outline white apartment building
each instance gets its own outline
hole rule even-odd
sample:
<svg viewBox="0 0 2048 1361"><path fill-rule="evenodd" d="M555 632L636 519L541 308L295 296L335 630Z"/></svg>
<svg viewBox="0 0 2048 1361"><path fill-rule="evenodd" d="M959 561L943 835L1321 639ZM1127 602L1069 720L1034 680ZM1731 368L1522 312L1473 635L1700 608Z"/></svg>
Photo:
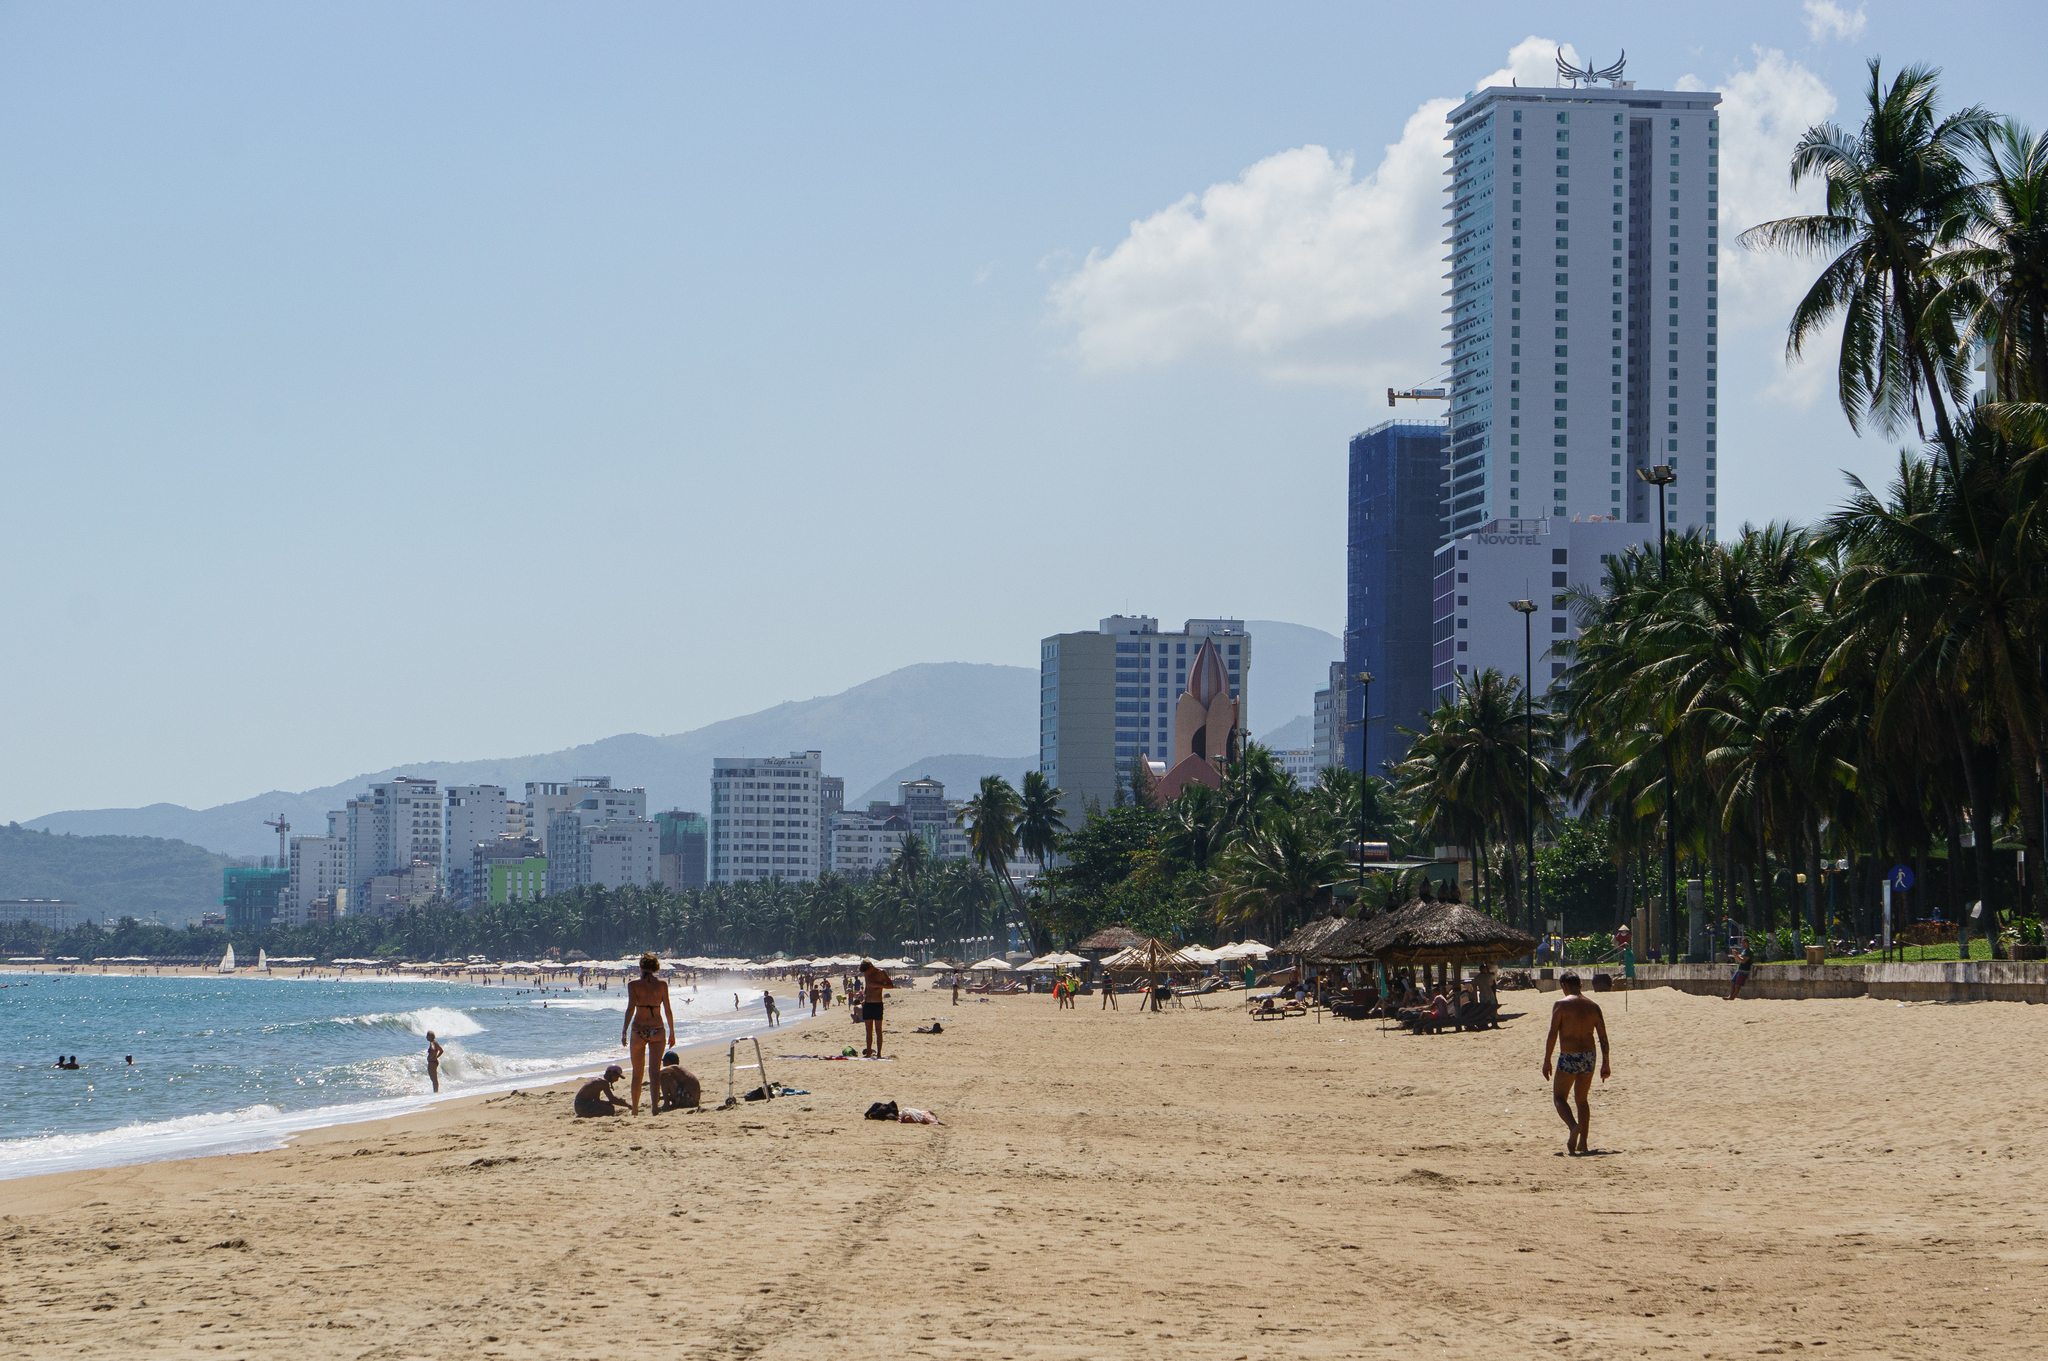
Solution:
<svg viewBox="0 0 2048 1361"><path fill-rule="evenodd" d="M1171 759L1173 705L1187 684L1187 666L1203 639L1213 639L1226 664L1230 693L1239 700L1239 727L1250 732L1248 699L1252 641L1239 619L1188 619L1180 632L1161 633L1156 616L1113 616L1101 620L1096 631L1054 635L1041 640L1040 771L1063 792L1064 813L1070 826L1078 826L1089 801L1109 809L1119 784L1127 785L1132 758Z"/></svg>
<svg viewBox="0 0 2048 1361"><path fill-rule="evenodd" d="M550 827L557 815L572 808L580 810L579 824L603 820L642 819L647 818L647 799L645 788L614 789L610 775L577 778L570 782L527 782L525 786L528 830L522 833L542 840L550 857L555 855L555 848L547 842Z"/></svg>
<svg viewBox="0 0 2048 1361"><path fill-rule="evenodd" d="M1330 663L1327 687L1316 690L1314 697L1312 745L1316 754L1317 770L1327 766L1344 767L1344 706L1346 691L1345 663L1341 660Z"/></svg>
<svg viewBox="0 0 2048 1361"><path fill-rule="evenodd" d="M1611 517L1633 525L1654 524L1658 495L1636 472L1662 463L1679 474L1667 497L1672 527L1716 524L1719 93L1640 90L1617 78L1601 89L1582 74L1573 88L1490 87L1469 96L1448 115L1450 454L1446 491L1447 539L1469 534L1493 521Z"/></svg>
<svg viewBox="0 0 2048 1361"><path fill-rule="evenodd" d="M1435 556L1432 698L1439 700L1454 693L1458 677L1469 679L1488 667L1520 680L1533 667L1533 687L1540 696L1564 670L1568 662L1549 653L1555 643L1576 640L1579 631L1569 612L1567 595L1574 590L1603 591L1607 558L1656 539L1656 526L1594 518L1582 521L1536 520L1491 522L1440 547ZM1523 617L1508 602L1531 599L1539 608L1529 617L1526 649Z"/></svg>
<svg viewBox="0 0 2048 1361"><path fill-rule="evenodd" d="M507 811L509 804L504 787L490 785L450 786L445 792L444 829L446 853L444 871L444 882L449 898L459 904L471 903L477 890L470 882L474 850L478 845L498 842L507 832Z"/></svg>
<svg viewBox="0 0 2048 1361"><path fill-rule="evenodd" d="M793 752L787 757L715 757L711 781L709 881L714 883L778 877L798 881L814 881L825 866L827 854L821 810L822 755L815 751Z"/></svg>
<svg viewBox="0 0 2048 1361"><path fill-rule="evenodd" d="M322 896L341 900L347 886L347 840L345 835L334 834L343 815L331 812L329 816L331 832L325 836L294 836L289 841L289 878L285 900L280 906L280 916L284 924L295 927L309 925L313 919L313 903Z"/></svg>
<svg viewBox="0 0 2048 1361"><path fill-rule="evenodd" d="M392 781L373 785L368 793L349 802L344 814L347 827L346 861L350 904L366 900L371 877L411 872L415 865L424 865L438 878L444 859L443 807L437 780L401 777Z"/></svg>
<svg viewBox="0 0 2048 1361"><path fill-rule="evenodd" d="M588 823L556 839L567 848L571 884L607 887L648 886L659 884L660 831L657 823L643 819L615 819ZM552 892L556 881L556 857L549 856L549 879Z"/></svg>
<svg viewBox="0 0 2048 1361"><path fill-rule="evenodd" d="M901 838L911 830L907 819L890 814L842 811L833 815L830 822L829 867L834 873L847 877L882 873L893 860L901 843Z"/></svg>
<svg viewBox="0 0 2048 1361"><path fill-rule="evenodd" d="M1320 779L1322 752L1314 747L1278 751L1274 753L1276 761L1299 790L1313 789Z"/></svg>

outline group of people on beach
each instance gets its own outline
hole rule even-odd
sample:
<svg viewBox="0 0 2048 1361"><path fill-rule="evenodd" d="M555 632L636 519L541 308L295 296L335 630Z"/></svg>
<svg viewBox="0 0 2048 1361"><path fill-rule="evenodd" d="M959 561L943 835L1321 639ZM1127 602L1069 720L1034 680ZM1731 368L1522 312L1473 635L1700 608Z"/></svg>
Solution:
<svg viewBox="0 0 2048 1361"><path fill-rule="evenodd" d="M668 982L660 976L661 960L651 952L639 958L640 976L629 981L620 1043L628 1050L631 1066L630 1098L620 1098L611 1087L626 1076L620 1064L609 1065L602 1076L585 1083L576 1094L573 1105L577 1116L608 1116L623 1111L638 1116L643 1089L648 1091L652 1110L694 1107L701 1103L701 1081L681 1065L676 1048L676 1029ZM866 1026L864 1056L880 1058L883 1041L884 996L896 983L870 959L861 960L860 1017ZM771 1026L779 1020L779 1009L771 993L763 990L763 1007ZM831 986L825 982L822 998L813 991L814 1007L820 999L829 1007Z"/></svg>

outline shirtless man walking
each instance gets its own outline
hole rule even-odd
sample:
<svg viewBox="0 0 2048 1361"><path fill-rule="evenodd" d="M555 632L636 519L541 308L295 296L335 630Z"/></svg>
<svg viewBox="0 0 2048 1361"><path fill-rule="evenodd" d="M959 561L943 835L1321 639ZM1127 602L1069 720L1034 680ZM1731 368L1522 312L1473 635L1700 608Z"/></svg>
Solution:
<svg viewBox="0 0 2048 1361"><path fill-rule="evenodd" d="M1609 1041L1600 1006L1581 995L1581 981L1575 972L1566 972L1559 978L1560 988L1567 995L1554 1005L1542 1069L1544 1078L1553 1078L1552 1052L1557 1052L1553 1094L1555 1108L1569 1128L1566 1153L1576 1156L1587 1152L1590 1120L1589 1095L1594 1069L1594 1042L1598 1042L1599 1074L1603 1082L1610 1076ZM1576 1118L1569 1100L1576 1101Z"/></svg>

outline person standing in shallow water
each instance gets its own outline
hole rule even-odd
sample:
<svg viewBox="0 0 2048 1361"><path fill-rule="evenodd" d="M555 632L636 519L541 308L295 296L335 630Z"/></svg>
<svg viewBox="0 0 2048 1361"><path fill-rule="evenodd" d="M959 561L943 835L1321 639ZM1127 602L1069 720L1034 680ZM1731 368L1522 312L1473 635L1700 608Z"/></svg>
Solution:
<svg viewBox="0 0 2048 1361"><path fill-rule="evenodd" d="M427 1045L426 1064L433 1091L438 1094L439 1088L438 1065L446 1050L438 1042L434 1031L430 1030L426 1034Z"/></svg>
<svg viewBox="0 0 2048 1361"><path fill-rule="evenodd" d="M1567 971L1558 980L1565 997L1555 1004L1542 1067L1543 1077L1552 1078L1552 1051L1558 1051L1553 1088L1554 1107L1569 1129L1566 1152L1574 1156L1588 1152L1590 1118L1589 1095L1594 1068L1596 1037L1598 1046L1599 1074L1603 1082L1610 1076L1609 1043L1601 1007L1581 995L1581 982L1577 973ZM1576 1115L1567 1098L1575 1099Z"/></svg>

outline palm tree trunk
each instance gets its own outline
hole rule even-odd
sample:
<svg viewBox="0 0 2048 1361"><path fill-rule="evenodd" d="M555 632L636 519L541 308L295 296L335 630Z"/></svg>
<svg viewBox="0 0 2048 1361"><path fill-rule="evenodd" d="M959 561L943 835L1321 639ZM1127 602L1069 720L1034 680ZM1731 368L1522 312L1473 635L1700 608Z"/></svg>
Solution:
<svg viewBox="0 0 2048 1361"><path fill-rule="evenodd" d="M2016 916L2040 916L2043 901L2042 870L2048 867L2041 864L2041 784L2038 771L2032 759L2015 742L2014 775L2022 832L2022 838L2030 869L2016 909Z"/></svg>

